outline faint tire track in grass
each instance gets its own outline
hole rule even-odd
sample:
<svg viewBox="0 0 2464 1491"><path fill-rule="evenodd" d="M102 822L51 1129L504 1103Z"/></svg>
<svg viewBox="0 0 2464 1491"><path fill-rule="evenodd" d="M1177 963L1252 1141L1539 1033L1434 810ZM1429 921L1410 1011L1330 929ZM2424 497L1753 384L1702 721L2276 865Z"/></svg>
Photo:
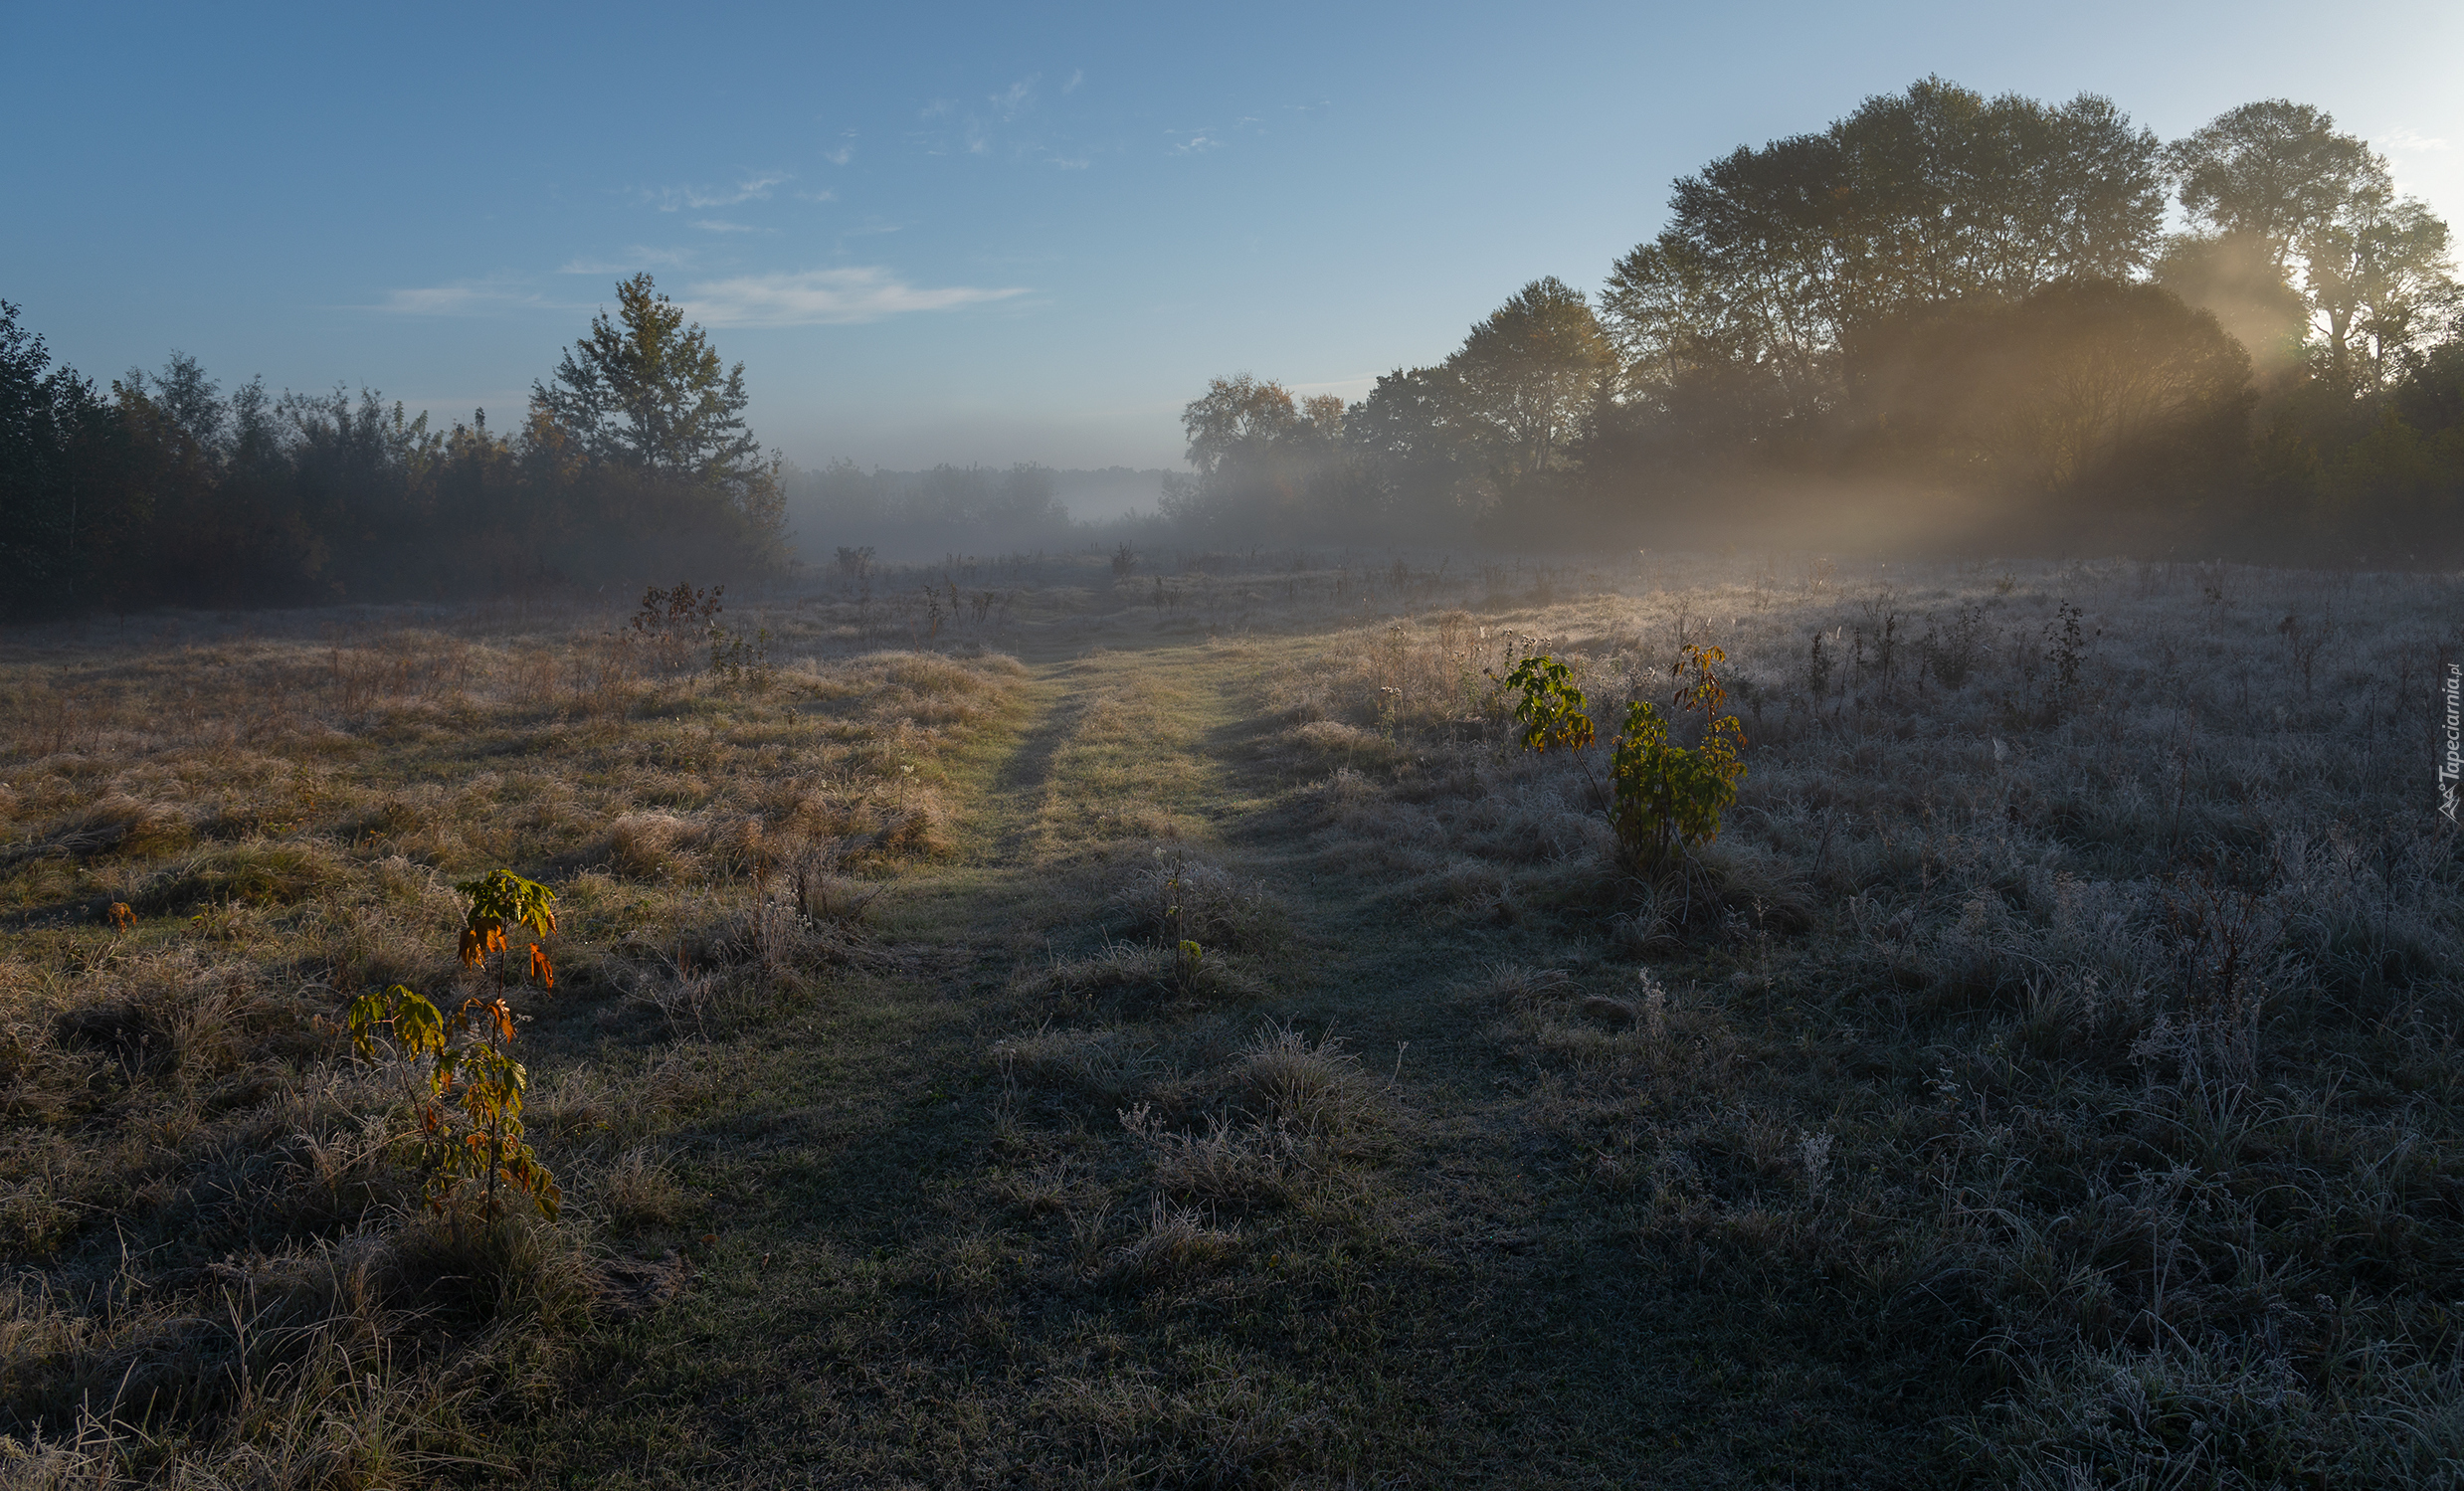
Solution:
<svg viewBox="0 0 2464 1491"><path fill-rule="evenodd" d="M1055 742L1033 807L1032 860L1042 863L1067 862L1109 842L1139 839L1200 837L1210 833L1204 807L1222 786L1219 770L1198 750L1219 701L1172 679L1159 658L1100 652L1067 665L1059 675L1070 688L1068 735Z"/></svg>

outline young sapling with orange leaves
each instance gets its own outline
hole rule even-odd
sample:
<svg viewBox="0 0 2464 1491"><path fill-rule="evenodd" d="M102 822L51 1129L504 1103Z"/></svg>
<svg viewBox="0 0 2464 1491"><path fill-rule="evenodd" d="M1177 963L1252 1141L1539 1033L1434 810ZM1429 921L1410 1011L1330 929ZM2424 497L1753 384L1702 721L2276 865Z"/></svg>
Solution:
<svg viewBox="0 0 2464 1491"><path fill-rule="evenodd" d="M468 1184L478 1183L482 1215L497 1215L501 1190L520 1193L550 1218L560 1210L561 1190L523 1138L522 1112L529 1074L510 1053L519 1021L504 995L513 981L507 923L531 929L526 972L543 988L553 989L554 971L540 940L555 929L554 891L499 868L486 876L456 886L470 901L459 949L462 964L486 973L492 955L497 991L493 998L470 997L450 1014L405 985L359 995L347 1016L355 1053L363 1062L376 1059L375 1036L382 1030L392 1046L417 1129L407 1142L430 1210L447 1214Z"/></svg>

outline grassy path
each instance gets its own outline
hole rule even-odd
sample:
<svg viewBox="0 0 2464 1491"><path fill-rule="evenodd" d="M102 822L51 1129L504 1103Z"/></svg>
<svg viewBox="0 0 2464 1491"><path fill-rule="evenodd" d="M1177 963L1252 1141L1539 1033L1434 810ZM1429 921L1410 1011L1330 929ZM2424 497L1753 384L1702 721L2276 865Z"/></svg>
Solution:
<svg viewBox="0 0 2464 1491"><path fill-rule="evenodd" d="M1013 964L1030 957L1085 877L1070 870L1116 840L1156 832L1203 831L1214 774L1192 751L1194 701L1219 725L1232 707L1221 688L1192 691L1161 658L1101 654L1044 661L1029 691L1029 712L1005 745L977 762L957 859L901 882L881 917L881 938L904 958L905 972L858 977L823 1006L753 1037L715 1043L698 1060L724 1087L705 1118L676 1134L672 1167L682 1190L712 1199L679 1228L696 1285L666 1311L601 1331L604 1360L565 1401L512 1435L510 1447L540 1479L569 1485L938 1484L979 1453L1001 1414L981 1402L958 1410L940 1377L946 1322L917 1321L913 1305L942 1299L957 1280L963 1299L1022 1264L1015 1246L965 1226L965 1179L982 1165L992 1040L1017 1024L1001 995Z"/></svg>
<svg viewBox="0 0 2464 1491"><path fill-rule="evenodd" d="M1546 1098L1482 1033L1492 1016L1447 994L1488 958L1547 955L1507 929L1377 924L1378 878L1312 839L1312 808L1257 748L1252 652L1186 647L1043 660L1015 733L975 763L957 860L902 881L880 928L901 969L859 976L808 1011L700 1053L724 1088L706 1115L676 1136L675 1173L709 1208L681 1225L696 1285L663 1312L598 1332L573 1395L512 1437L536 1480L570 1486L1388 1484L1730 1484L1794 1472L1806 1423L1772 1420L1774 1398L1805 1396L1787 1349L1755 1345L1753 1302L1704 1299L1639 1273L1621 1236L1627 1210L1557 1169L1535 1119ZM1001 1039L1074 1024L1179 1074L1137 1088L1168 1104L1202 1088L1261 1020L1349 1039L1380 1117L1355 1151L1238 1213L1191 1213L1204 1263L1130 1279L1116 1261L1153 1241L1170 1211L1114 1112L1135 1097L1024 1088L991 1054ZM1107 892L1147 842L1168 838L1274 891L1288 916L1280 946L1245 965L1262 992L1251 1008L1199 1015L1042 1005L1016 977L1112 943Z"/></svg>

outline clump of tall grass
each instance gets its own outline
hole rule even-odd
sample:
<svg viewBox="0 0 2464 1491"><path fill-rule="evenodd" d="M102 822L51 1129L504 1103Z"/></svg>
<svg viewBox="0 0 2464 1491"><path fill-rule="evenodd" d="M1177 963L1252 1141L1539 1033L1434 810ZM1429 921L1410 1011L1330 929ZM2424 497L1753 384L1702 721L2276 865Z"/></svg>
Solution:
<svg viewBox="0 0 2464 1491"><path fill-rule="evenodd" d="M1111 904L1123 913L1129 932L1172 946L1189 939L1206 948L1254 953L1268 950L1280 940L1285 913L1265 888L1170 844L1154 847L1145 861L1134 864L1111 894Z"/></svg>
<svg viewBox="0 0 2464 1491"><path fill-rule="evenodd" d="M1158 1196L1143 1226L1106 1258L1103 1271L1106 1280L1123 1287L1141 1287L1221 1266L1239 1255L1241 1244L1236 1231L1212 1225L1196 1207L1175 1206Z"/></svg>
<svg viewBox="0 0 2464 1491"><path fill-rule="evenodd" d="M124 1269L103 1289L101 1308L70 1303L38 1278L22 1275L0 1292L0 1343L13 1367L0 1381L0 1409L16 1432L0 1449L12 1485L227 1484L310 1488L420 1477L482 1452L479 1425L519 1355L548 1332L572 1328L586 1307L587 1268L576 1248L519 1220L413 1220L214 1262L201 1289L167 1294Z"/></svg>
<svg viewBox="0 0 2464 1491"><path fill-rule="evenodd" d="M1307 1137L1332 1142L1348 1141L1378 1126L1384 1114L1384 1093L1341 1037L1328 1033L1313 1040L1290 1025L1268 1021L1240 1050L1233 1073L1240 1089L1263 1115Z"/></svg>
<svg viewBox="0 0 2464 1491"><path fill-rule="evenodd" d="M1136 1142L1153 1185L1165 1196L1237 1209L1294 1205L1329 1185L1343 1185L1346 1169L1375 1154L1394 1117L1391 1095L1336 1035L1312 1038L1288 1025L1268 1021L1228 1052L1213 1069L1168 1084L1149 1081L1134 1088L1152 1094L1117 1109L1118 1123Z"/></svg>

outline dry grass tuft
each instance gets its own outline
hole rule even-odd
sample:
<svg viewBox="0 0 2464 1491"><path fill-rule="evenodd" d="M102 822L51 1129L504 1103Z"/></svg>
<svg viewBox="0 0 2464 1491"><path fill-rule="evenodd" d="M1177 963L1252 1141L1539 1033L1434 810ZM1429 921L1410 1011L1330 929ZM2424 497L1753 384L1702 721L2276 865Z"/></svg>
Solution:
<svg viewBox="0 0 2464 1491"><path fill-rule="evenodd" d="M1536 967L1509 961L1497 961L1489 964L1476 980L1458 990L1459 996L1471 1002L1518 1010L1530 1009L1556 997L1570 984L1570 976L1562 969Z"/></svg>
<svg viewBox="0 0 2464 1491"><path fill-rule="evenodd" d="M1122 1114L1123 1126L1141 1139L1155 1184L1166 1194L1232 1206L1288 1203L1301 1191L1310 1173L1324 1162L1316 1147L1287 1123L1255 1117L1239 1118L1223 1114L1209 1115L1199 1133L1166 1130L1143 1104Z"/></svg>
<svg viewBox="0 0 2464 1491"><path fill-rule="evenodd" d="M183 848L193 838L194 826L188 815L174 805L135 798L116 791L111 791L64 817L32 840L0 854L0 863L50 854L88 861L113 855L143 859Z"/></svg>
<svg viewBox="0 0 2464 1491"><path fill-rule="evenodd" d="M698 856L692 851L707 839L705 828L672 813L653 812L628 814L609 825L608 862L621 875L638 880L666 881L685 879L700 867Z"/></svg>
<svg viewBox="0 0 2464 1491"><path fill-rule="evenodd" d="M620 1232L671 1226L698 1211L698 1202L679 1185L666 1158L652 1146L638 1145L624 1151L608 1169L602 1183L606 1209L611 1222Z"/></svg>
<svg viewBox="0 0 2464 1491"><path fill-rule="evenodd" d="M469 1419L483 1402L492 1360L512 1339L503 1335L444 1361L415 1347L444 1324L575 1319L578 1259L535 1227L466 1221L459 1226L413 1222L390 1234L359 1230L320 1244L239 1256L210 1266L205 1288L186 1299L155 1299L117 1279L113 1307L99 1316L72 1307L22 1276L0 1300L0 1337L15 1368L0 1383L0 1405L29 1436L0 1449L13 1484L333 1486L425 1475L476 1449ZM191 1431L167 1437L158 1426L184 1421Z"/></svg>
<svg viewBox="0 0 2464 1491"><path fill-rule="evenodd" d="M1042 970L1027 973L1012 981L1012 993L1055 1014L1152 1012L1253 1003L1267 994L1265 985L1223 956L1203 955L1193 962L1178 949L1115 943L1089 957L1056 959Z"/></svg>
<svg viewBox="0 0 2464 1491"><path fill-rule="evenodd" d="M195 852L156 874L131 896L130 903L142 914L183 914L217 906L291 907L337 889L350 873L338 855L319 844L261 840Z"/></svg>
<svg viewBox="0 0 2464 1491"><path fill-rule="evenodd" d="M1210 1226L1197 1207L1176 1207L1160 1197L1154 1200L1144 1228L1109 1255L1104 1266L1104 1278L1118 1287L1144 1288L1227 1265L1238 1257L1242 1246L1236 1231Z"/></svg>
<svg viewBox="0 0 2464 1491"><path fill-rule="evenodd" d="M843 872L848 846L841 840L827 839L806 845L792 854L780 872L791 904L805 918L816 925L852 931L860 927L885 887L878 883L868 883Z"/></svg>
<svg viewBox="0 0 2464 1491"><path fill-rule="evenodd" d="M1381 1084L1368 1074L1340 1037L1327 1033L1314 1042L1290 1025L1269 1023L1261 1027L1239 1055L1235 1076L1241 1086L1272 1120L1308 1137L1333 1140L1350 1138L1377 1127L1383 1118L1384 1101Z"/></svg>
<svg viewBox="0 0 2464 1491"><path fill-rule="evenodd" d="M1134 865L1111 895L1111 903L1125 913L1130 933L1170 946L1187 938L1209 949L1253 953L1272 950L1283 938L1286 912L1262 886L1193 856L1176 846L1158 846L1150 850L1148 861Z"/></svg>
<svg viewBox="0 0 2464 1491"><path fill-rule="evenodd" d="M1120 1102L1140 1092L1168 1070L1154 1042L1124 1029L1052 1029L1047 1026L1028 1035L1006 1039L994 1045L993 1055L1002 1070L1041 1085L1062 1088L1106 1102Z"/></svg>

